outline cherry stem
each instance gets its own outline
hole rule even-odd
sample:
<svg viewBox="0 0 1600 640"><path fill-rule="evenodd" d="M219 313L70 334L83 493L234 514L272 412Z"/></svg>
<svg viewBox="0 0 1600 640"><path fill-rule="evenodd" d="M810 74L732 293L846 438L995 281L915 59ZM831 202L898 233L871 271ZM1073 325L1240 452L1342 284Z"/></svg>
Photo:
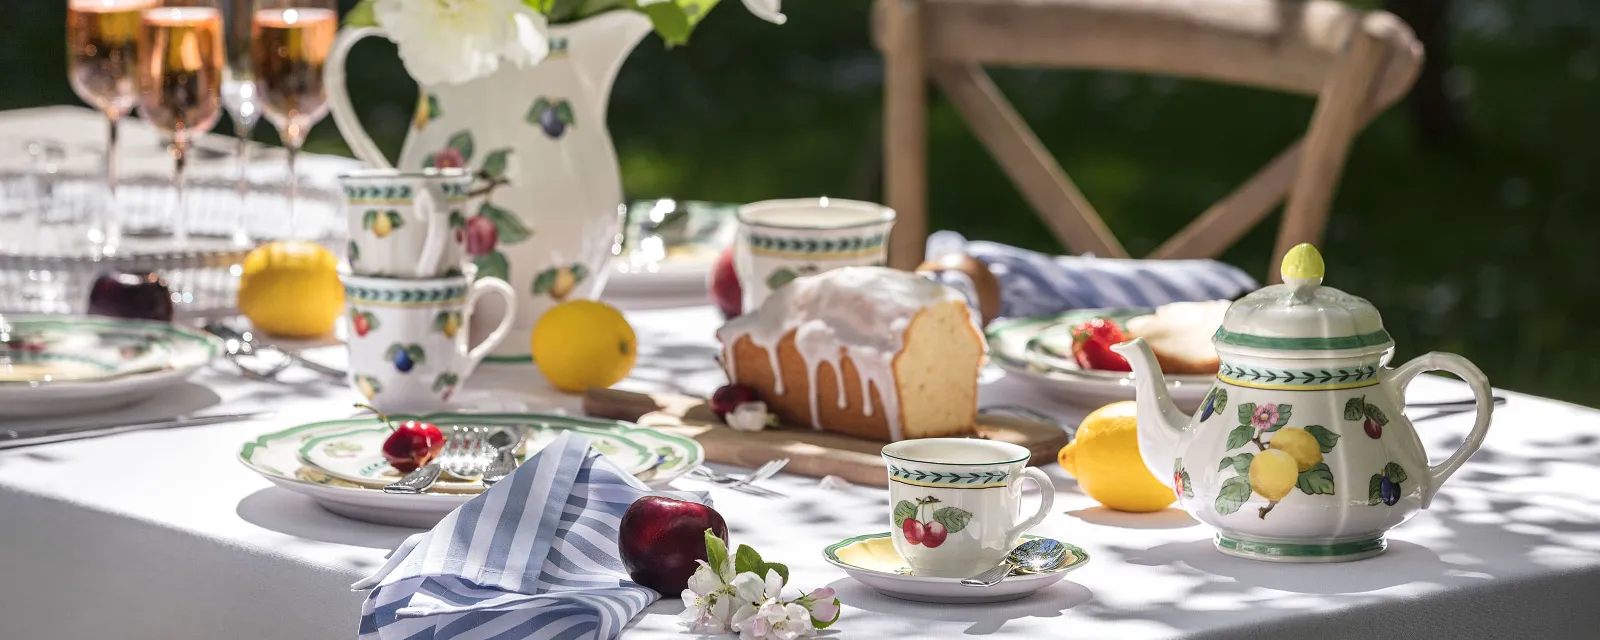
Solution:
<svg viewBox="0 0 1600 640"><path fill-rule="evenodd" d="M358 408L362 408L370 411L376 414L385 425L391 429L391 431L395 431L396 427L391 423L389 419L385 414L369 404L359 403L355 403L354 406Z"/></svg>
<svg viewBox="0 0 1600 640"><path fill-rule="evenodd" d="M478 177L490 180L487 184L472 190L468 194L469 198L481 196L488 194L501 185L509 184L508 180L504 178L497 178L489 179L486 174L480 172Z"/></svg>

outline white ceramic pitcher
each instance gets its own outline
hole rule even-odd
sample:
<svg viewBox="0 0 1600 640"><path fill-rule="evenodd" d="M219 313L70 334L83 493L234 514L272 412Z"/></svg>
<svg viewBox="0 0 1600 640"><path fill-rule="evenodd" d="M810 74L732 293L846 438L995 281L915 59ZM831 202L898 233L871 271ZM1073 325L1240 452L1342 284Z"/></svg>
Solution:
<svg viewBox="0 0 1600 640"><path fill-rule="evenodd" d="M530 362L530 331L545 310L565 299L596 299L604 286L624 212L618 163L606 125L606 109L612 82L626 56L651 27L647 17L632 11L611 11L578 22L551 27L551 54L541 63L521 69L507 63L492 75L465 83L422 87L417 113L397 163L400 170L462 166L479 175L473 191L480 196L468 204L465 240L479 274L505 279L518 294L514 325L488 362ZM354 43L368 36L386 36L379 27L345 28L334 47L324 73L334 120L357 157L378 167L392 167L357 119L345 85L345 60ZM473 318L473 334L485 335L505 312L491 298Z"/></svg>

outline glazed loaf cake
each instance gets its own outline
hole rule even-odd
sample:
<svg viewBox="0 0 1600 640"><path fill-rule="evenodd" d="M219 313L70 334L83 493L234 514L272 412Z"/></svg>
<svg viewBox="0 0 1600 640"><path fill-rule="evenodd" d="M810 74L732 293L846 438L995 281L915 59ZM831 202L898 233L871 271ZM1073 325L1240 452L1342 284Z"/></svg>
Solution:
<svg viewBox="0 0 1600 640"><path fill-rule="evenodd" d="M794 280L773 294L759 309L728 322L717 333L723 347L722 362L731 382L751 386L784 422L881 441L961 435L972 432L976 415L978 374L987 348L965 299L953 289L913 273L880 267L848 267Z"/></svg>

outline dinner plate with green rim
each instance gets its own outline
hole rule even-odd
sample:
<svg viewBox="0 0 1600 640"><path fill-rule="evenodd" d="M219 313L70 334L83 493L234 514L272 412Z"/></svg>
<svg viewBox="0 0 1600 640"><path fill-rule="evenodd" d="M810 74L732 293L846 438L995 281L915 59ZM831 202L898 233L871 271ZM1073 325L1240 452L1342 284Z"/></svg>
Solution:
<svg viewBox="0 0 1600 640"><path fill-rule="evenodd" d="M243 464L277 486L309 497L329 511L358 520L418 528L431 527L451 511L474 497L475 493L430 492L414 495L385 494L381 489L340 479L301 461L301 451L309 441L325 436L376 425L375 419L365 418L328 421L301 425L265 434L242 445L238 457ZM421 419L446 427L453 423L504 426L539 424L559 425L596 431L614 431L626 434L630 441L655 454L662 464L637 475L648 484L661 487L704 462L704 450L691 439L622 422L537 414L515 413L476 414L462 413L440 413L421 416L391 415L391 421Z"/></svg>
<svg viewBox="0 0 1600 640"><path fill-rule="evenodd" d="M947 604L975 604L1007 601L1025 597L1061 581L1067 573L1080 567L1089 561L1088 553L1074 545L1063 543L1068 552L1068 561L1059 569L1041 574L1015 574L990 587L973 587L962 585L959 578L924 577L915 575L892 544L891 533L884 532L848 538L825 548L824 557L830 563L842 569L854 579L889 597L914 601ZM1023 539L1032 539L1040 536L1026 535Z"/></svg>
<svg viewBox="0 0 1600 640"><path fill-rule="evenodd" d="M1083 369L1071 356L1072 339L1070 330L1073 326L1094 318L1108 318L1123 326L1130 319L1153 311L1143 308L1108 309L1075 310L1052 316L997 320L984 329L992 362L1008 373L1067 399L1093 403L1107 403L1122 400L1133 400L1135 396L1133 373ZM1166 378L1170 396L1180 407L1197 408L1215 380L1215 374L1167 374Z"/></svg>
<svg viewBox="0 0 1600 640"><path fill-rule="evenodd" d="M0 417L64 415L100 411L131 404L150 397L152 393L188 376L222 353L219 339L196 330L160 322L81 316L34 316L0 315Z"/></svg>

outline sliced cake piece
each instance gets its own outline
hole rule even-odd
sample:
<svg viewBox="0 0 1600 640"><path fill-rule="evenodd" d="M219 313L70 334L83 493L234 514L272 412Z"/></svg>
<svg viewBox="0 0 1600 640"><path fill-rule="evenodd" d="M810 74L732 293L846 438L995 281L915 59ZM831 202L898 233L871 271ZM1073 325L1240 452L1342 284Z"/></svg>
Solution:
<svg viewBox="0 0 1600 640"><path fill-rule="evenodd" d="M1180 302L1159 306L1153 314L1135 317L1124 323L1129 338L1142 337L1149 344L1159 363L1163 372L1171 374L1215 374L1220 365L1212 340L1231 302L1226 300L1200 302Z"/></svg>

